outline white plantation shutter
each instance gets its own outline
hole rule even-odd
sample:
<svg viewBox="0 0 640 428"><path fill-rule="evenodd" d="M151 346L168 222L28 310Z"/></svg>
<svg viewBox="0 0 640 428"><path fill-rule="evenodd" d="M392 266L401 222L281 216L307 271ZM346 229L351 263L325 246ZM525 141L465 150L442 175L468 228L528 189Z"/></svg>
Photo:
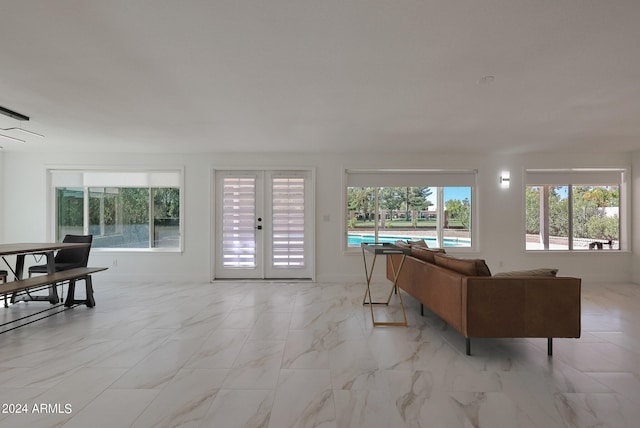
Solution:
<svg viewBox="0 0 640 428"><path fill-rule="evenodd" d="M305 202L305 177L296 176L291 177L272 177L272 267L305 267L305 212L304 208Z"/></svg>
<svg viewBox="0 0 640 428"><path fill-rule="evenodd" d="M222 245L223 265L231 268L235 267L239 268L256 267L256 231L255 227L256 215L256 179L252 177L225 177L223 184L223 205L222 209L223 217Z"/></svg>

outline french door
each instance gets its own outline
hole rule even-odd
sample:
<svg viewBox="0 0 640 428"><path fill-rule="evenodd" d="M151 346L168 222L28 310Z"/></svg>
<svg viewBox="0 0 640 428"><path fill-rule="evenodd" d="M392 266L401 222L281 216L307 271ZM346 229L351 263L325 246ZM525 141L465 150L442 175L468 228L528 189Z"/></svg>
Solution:
<svg viewBox="0 0 640 428"><path fill-rule="evenodd" d="M313 246L314 216L312 210L312 187L310 171L252 170L248 171L215 171L215 226L214 230L215 250L214 279L236 278L249 279L290 279L313 278Z"/></svg>

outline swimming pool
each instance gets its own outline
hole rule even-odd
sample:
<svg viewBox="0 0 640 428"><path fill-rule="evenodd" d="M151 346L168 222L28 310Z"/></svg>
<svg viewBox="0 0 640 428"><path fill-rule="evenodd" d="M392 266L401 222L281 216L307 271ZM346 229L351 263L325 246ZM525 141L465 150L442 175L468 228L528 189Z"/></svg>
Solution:
<svg viewBox="0 0 640 428"><path fill-rule="evenodd" d="M436 247L436 237L417 237L395 236L378 236L378 242L389 243L393 243L398 240L407 240L409 239L413 240L424 239L429 247ZM348 246L358 247L362 242L374 242L374 237L371 235L366 235L348 234ZM470 240L463 238L444 238L444 247L470 247Z"/></svg>

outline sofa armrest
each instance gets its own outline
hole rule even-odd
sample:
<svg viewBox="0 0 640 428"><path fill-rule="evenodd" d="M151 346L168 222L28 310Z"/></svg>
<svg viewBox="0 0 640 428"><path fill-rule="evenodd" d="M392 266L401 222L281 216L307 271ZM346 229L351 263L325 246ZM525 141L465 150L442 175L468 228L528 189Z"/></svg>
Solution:
<svg viewBox="0 0 640 428"><path fill-rule="evenodd" d="M463 274L418 259L408 255L398 280L398 286L457 330L462 332L462 297L461 293ZM387 267L387 277L392 280L390 264L393 260L394 266L399 266L401 256L389 256Z"/></svg>
<svg viewBox="0 0 640 428"><path fill-rule="evenodd" d="M581 333L581 282L580 278L558 277L464 277L462 285L462 297L463 307L462 314L463 334L467 337L565 337L578 338Z"/></svg>

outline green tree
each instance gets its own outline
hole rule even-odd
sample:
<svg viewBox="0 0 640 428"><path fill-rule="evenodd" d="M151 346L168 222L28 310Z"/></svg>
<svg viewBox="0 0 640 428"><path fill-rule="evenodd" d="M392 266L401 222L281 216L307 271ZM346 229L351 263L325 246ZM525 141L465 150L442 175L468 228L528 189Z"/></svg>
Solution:
<svg viewBox="0 0 640 428"><path fill-rule="evenodd" d="M58 205L58 224L61 226L78 226L82 227L83 223L83 204L84 196L83 189L65 188L56 188Z"/></svg>
<svg viewBox="0 0 640 428"><path fill-rule="evenodd" d="M576 186L573 188L574 232L574 236L578 238L601 239L618 239L619 221L617 215L613 217L608 217L604 208L611 207L617 207L619 204L619 193L617 188L582 186Z"/></svg>
<svg viewBox="0 0 640 428"><path fill-rule="evenodd" d="M123 218L123 224L148 224L149 220L149 188L120 188L120 194Z"/></svg>
<svg viewBox="0 0 640 428"><path fill-rule="evenodd" d="M379 208L390 212L391 218L393 220L395 212L401 209L404 200L402 188L392 187L386 187L384 188L380 188L379 195Z"/></svg>
<svg viewBox="0 0 640 428"><path fill-rule="evenodd" d="M180 193L178 188L155 188L153 190L154 212L155 219L179 219L180 209Z"/></svg>
<svg viewBox="0 0 640 428"><path fill-rule="evenodd" d="M537 186L527 186L525 191L526 197L526 232L529 234L540 234L540 194L541 188Z"/></svg>
<svg viewBox="0 0 640 428"><path fill-rule="evenodd" d="M427 209L432 203L427 198L433 193L429 187L406 187L405 190L407 215L409 210L411 211L411 225L416 229L418 217L417 213L418 211Z"/></svg>
<svg viewBox="0 0 640 428"><path fill-rule="evenodd" d="M619 237L619 219L617 215L612 217L604 216L599 216L590 218L586 226L587 236L593 239L608 240L617 240Z"/></svg>
<svg viewBox="0 0 640 428"><path fill-rule="evenodd" d="M619 206L619 192L617 188L610 188L598 186L599 187L577 187L574 189L581 189L582 197L584 199L592 202L599 208Z"/></svg>
<svg viewBox="0 0 640 428"><path fill-rule="evenodd" d="M571 190L572 202L573 237L578 238L601 239L618 239L619 221L616 216L608 217L605 208L619 206L619 191L617 187L594 186L573 186ZM568 186L549 186L549 232L551 236L569 237L569 199L564 196L568 194ZM527 233L540 234L540 194L542 190L542 186L529 186L526 190L526 223Z"/></svg>
<svg viewBox="0 0 640 428"><path fill-rule="evenodd" d="M572 188L573 196L573 231L574 237L581 238L589 237L588 224L591 218L599 217L600 213L598 209L598 198L604 196L592 193L590 187L580 186L576 186Z"/></svg>
<svg viewBox="0 0 640 428"><path fill-rule="evenodd" d="M375 188L367 187L353 187L348 189L348 209L351 211L359 212L363 213L365 220L368 220L374 208L374 204Z"/></svg>
<svg viewBox="0 0 640 428"><path fill-rule="evenodd" d="M568 198L562 196L562 194L566 192L566 186L551 186L549 190L549 232L551 236L565 237L569 237L569 213Z"/></svg>
<svg viewBox="0 0 640 428"><path fill-rule="evenodd" d="M451 219L455 219L459 221L464 229L469 229L470 224L471 220L471 205L469 200L470 199L466 198L461 201L458 199L451 199L445 202L445 207L448 212Z"/></svg>

